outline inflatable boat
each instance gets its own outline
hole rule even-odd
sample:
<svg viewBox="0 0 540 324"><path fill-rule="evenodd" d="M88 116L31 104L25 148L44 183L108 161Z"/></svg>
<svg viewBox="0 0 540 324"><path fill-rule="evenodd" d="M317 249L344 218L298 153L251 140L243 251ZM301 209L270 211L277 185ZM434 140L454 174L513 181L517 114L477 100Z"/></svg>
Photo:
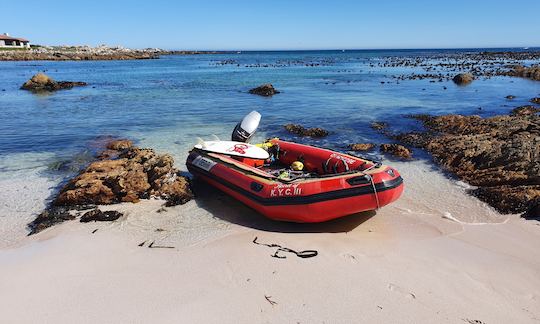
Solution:
<svg viewBox="0 0 540 324"><path fill-rule="evenodd" d="M246 129L237 125L233 138L237 141L215 141L198 143L190 152L186 162L189 171L196 177L221 190L267 217L276 220L295 222L321 222L364 211L375 210L391 203L399 198L403 190L403 180L398 171L391 167L366 159L326 149L285 141L275 138L258 145L252 145L240 140L249 139L254 131L241 132Z"/></svg>

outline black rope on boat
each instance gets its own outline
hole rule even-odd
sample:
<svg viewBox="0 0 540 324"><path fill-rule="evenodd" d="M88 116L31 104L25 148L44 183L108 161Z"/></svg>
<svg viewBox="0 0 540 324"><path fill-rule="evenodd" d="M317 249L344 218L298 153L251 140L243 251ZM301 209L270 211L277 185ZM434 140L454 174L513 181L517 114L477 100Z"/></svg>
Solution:
<svg viewBox="0 0 540 324"><path fill-rule="evenodd" d="M280 252L292 253L301 258L309 258L314 257L318 255L318 251L314 250L306 250L298 252L294 250L287 248L277 244L271 244L261 243L257 242L258 237L254 237L253 242L254 244L266 246L272 248L277 248L277 249L273 255L271 255L272 257L277 258L283 259L287 256L279 255L279 251Z"/></svg>

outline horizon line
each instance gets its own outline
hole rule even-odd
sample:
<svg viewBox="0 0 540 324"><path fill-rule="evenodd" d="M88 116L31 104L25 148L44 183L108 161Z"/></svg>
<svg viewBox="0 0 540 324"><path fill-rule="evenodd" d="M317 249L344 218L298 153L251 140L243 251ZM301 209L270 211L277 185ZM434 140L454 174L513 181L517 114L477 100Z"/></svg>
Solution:
<svg viewBox="0 0 540 324"><path fill-rule="evenodd" d="M171 48L167 49L163 48L164 50L177 51L191 51L212 52L210 51L219 52L273 52L280 51L278 52L297 51L369 51L392 50L466 50L491 49L540 49L540 44L535 46L501 46L479 47L422 47L400 48L396 47L380 48L317 48L295 49L179 49ZM151 46L146 48L152 48Z"/></svg>

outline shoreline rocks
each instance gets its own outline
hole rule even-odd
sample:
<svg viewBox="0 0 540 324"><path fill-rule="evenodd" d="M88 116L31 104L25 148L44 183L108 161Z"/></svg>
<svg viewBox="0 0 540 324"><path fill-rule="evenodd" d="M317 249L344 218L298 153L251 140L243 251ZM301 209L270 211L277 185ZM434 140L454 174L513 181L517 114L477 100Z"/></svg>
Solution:
<svg viewBox="0 0 540 324"><path fill-rule="evenodd" d="M402 145L396 144L381 144L380 147L381 152L390 154L396 157L403 159L411 159L412 157L412 151Z"/></svg>
<svg viewBox="0 0 540 324"><path fill-rule="evenodd" d="M540 108L535 107L531 105L524 105L526 106L521 106L513 109L510 113L511 116L521 116L532 115L537 113L540 112Z"/></svg>
<svg viewBox="0 0 540 324"><path fill-rule="evenodd" d="M29 80L24 83L21 87L22 90L27 90L33 92L50 92L65 89L70 89L76 86L85 86L88 84L84 82L60 81L56 81L51 78L45 74L41 73L38 73Z"/></svg>
<svg viewBox="0 0 540 324"><path fill-rule="evenodd" d="M530 67L528 67L521 65L516 65L510 71L506 73L509 76L513 76L526 78L538 81L540 81L540 65L534 65Z"/></svg>
<svg viewBox="0 0 540 324"><path fill-rule="evenodd" d="M317 127L313 128L306 128L298 124L287 124L283 126L287 131L293 134L300 136L305 136L317 138L324 137L325 137L330 134L327 130L320 128Z"/></svg>
<svg viewBox="0 0 540 324"><path fill-rule="evenodd" d="M227 53L222 51L170 51L157 48L135 49L131 49L119 46L110 47L112 46L101 45L96 47L84 46L41 46L37 45L30 49L18 50L8 50L0 51L0 61L34 61L38 60L59 61L75 61L98 60L134 60L159 59L161 55L184 55L207 54L214 54Z"/></svg>
<svg viewBox="0 0 540 324"><path fill-rule="evenodd" d="M257 87L249 90L249 93L267 97L280 93L280 91L278 91L274 88L272 84L264 84L262 85Z"/></svg>
<svg viewBox="0 0 540 324"><path fill-rule="evenodd" d="M178 169L174 168L173 158L169 154L158 155L151 149L134 147L130 140L117 140L106 145L111 156L92 162L75 177L68 181L53 200L51 206L37 217L35 221L29 224L32 234L57 223L74 218L72 210L78 210L86 206L113 204L123 202L137 203L141 199L146 199L152 197L157 197L165 200L165 206L171 206L183 204L192 199L193 195L188 179L180 174ZM87 218L111 219L117 215L97 214Z"/></svg>
<svg viewBox="0 0 540 324"><path fill-rule="evenodd" d="M355 151L367 151L373 149L375 146L375 144L371 143L354 143L356 144L351 144L348 146L350 150Z"/></svg>
<svg viewBox="0 0 540 324"><path fill-rule="evenodd" d="M540 201L540 116L535 113L524 113L519 106L515 109L522 112L485 118L478 116L449 115L437 116L416 116L426 127L426 132L416 132L401 134L394 137L402 142L425 149L433 156L435 161L446 169L477 188L469 192L503 213L524 213L539 209Z"/></svg>

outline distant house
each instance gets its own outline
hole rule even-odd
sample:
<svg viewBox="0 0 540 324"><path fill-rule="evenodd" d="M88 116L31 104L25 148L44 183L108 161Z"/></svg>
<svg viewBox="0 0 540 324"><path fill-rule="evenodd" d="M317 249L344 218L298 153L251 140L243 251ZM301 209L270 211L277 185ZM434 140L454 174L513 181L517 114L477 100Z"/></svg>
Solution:
<svg viewBox="0 0 540 324"><path fill-rule="evenodd" d="M0 48L30 48L30 44L29 40L28 40L21 38L12 37L7 33L3 33L5 34L0 34Z"/></svg>

